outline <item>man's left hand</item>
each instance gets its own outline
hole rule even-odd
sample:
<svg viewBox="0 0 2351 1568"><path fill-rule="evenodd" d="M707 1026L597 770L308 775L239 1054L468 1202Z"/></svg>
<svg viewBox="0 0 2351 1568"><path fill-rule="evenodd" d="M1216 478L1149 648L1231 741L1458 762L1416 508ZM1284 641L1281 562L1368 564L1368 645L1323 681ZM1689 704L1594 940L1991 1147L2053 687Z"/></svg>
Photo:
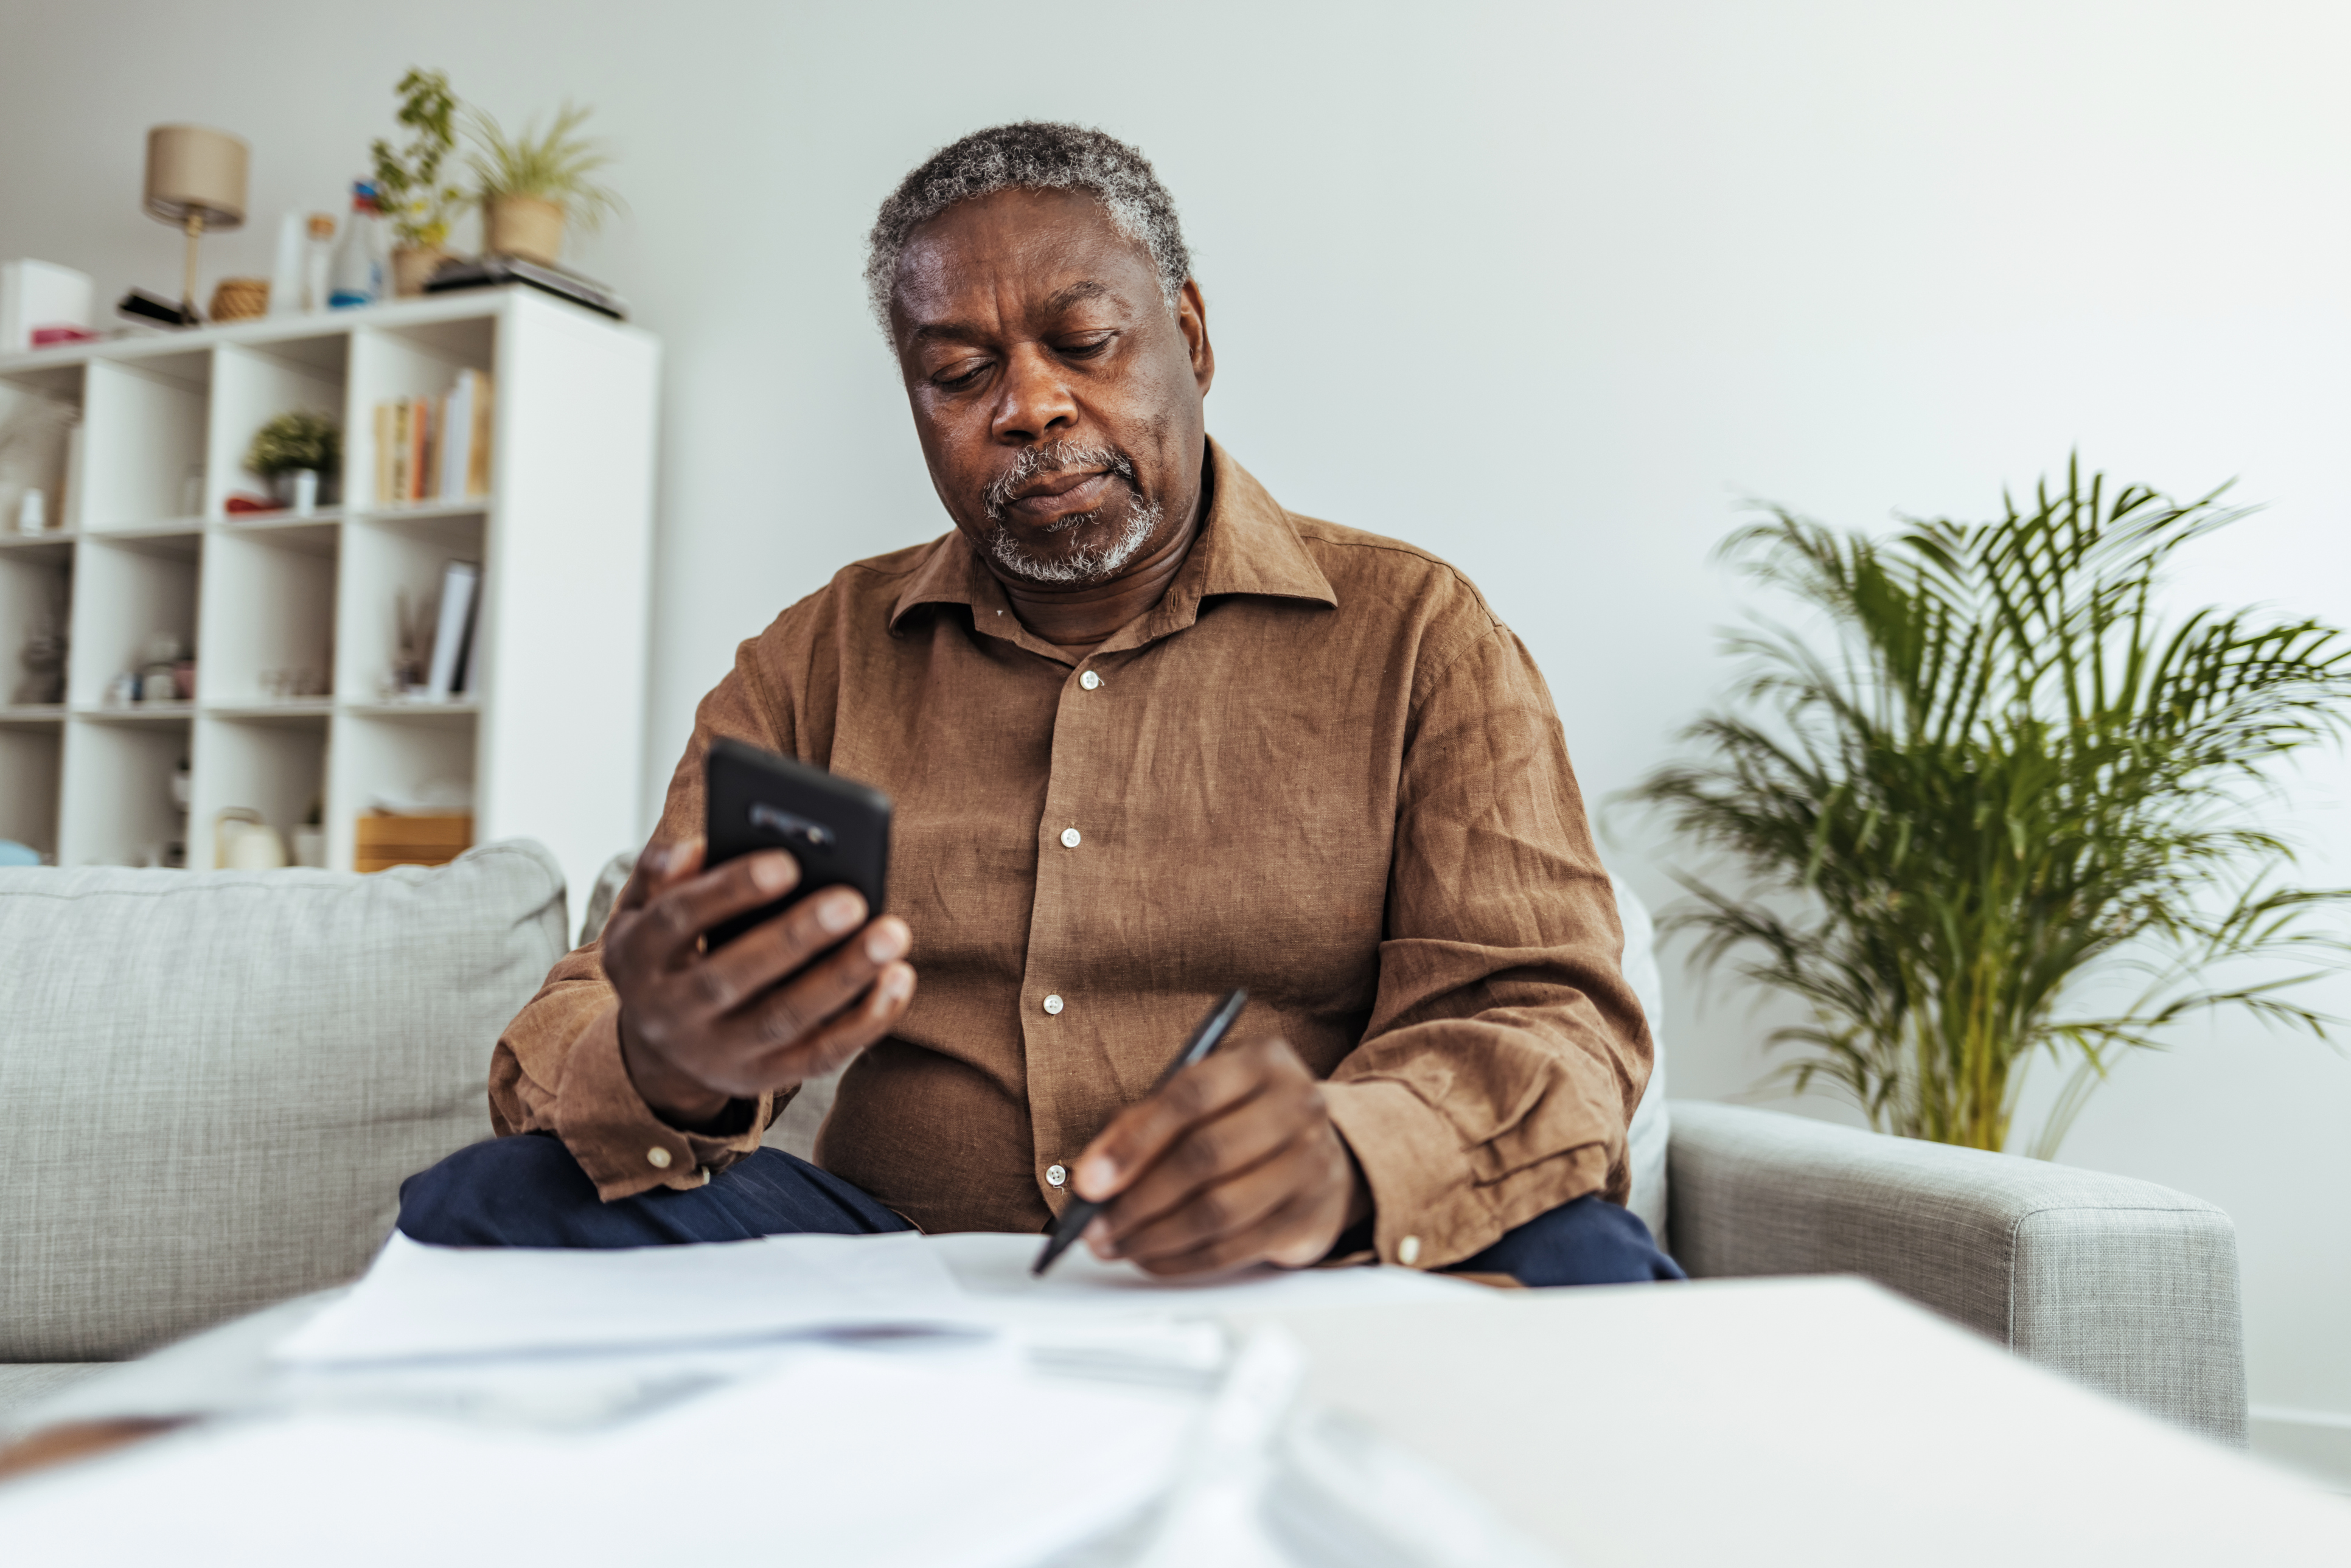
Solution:
<svg viewBox="0 0 2351 1568"><path fill-rule="evenodd" d="M1085 1238L1098 1257L1127 1259L1155 1275L1224 1270L1260 1262L1300 1268L1321 1261L1347 1229L1372 1212L1370 1190L1330 1116L1318 1082L1289 1045L1276 1036L1233 1047L1184 1070L1162 1089L1123 1112L1088 1146L1076 1164L1072 1186L1080 1197L1113 1200L1088 1228Z"/></svg>

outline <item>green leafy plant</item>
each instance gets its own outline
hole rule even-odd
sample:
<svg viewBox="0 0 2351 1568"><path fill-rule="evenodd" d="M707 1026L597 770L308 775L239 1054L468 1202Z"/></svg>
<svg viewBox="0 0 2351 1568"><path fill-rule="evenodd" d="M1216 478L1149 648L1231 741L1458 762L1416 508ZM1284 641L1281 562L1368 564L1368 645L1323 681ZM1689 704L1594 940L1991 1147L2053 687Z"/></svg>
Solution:
<svg viewBox="0 0 2351 1568"><path fill-rule="evenodd" d="M1880 1130L1986 1149L2005 1148L2025 1071L2039 1052L2073 1070L2030 1152L2048 1158L2121 1051L2158 1046L2168 1025L2228 1007L2325 1038L2334 1019L2290 999L2292 988L2339 967L2346 946L2311 918L2351 893L2287 885L2292 845L2253 824L2252 806L2275 793L2272 765L2346 730L2351 650L2335 627L2204 609L2168 622L2157 607L2164 570L2181 548L2242 517L2213 495L2181 506L2142 486L2115 488L2069 465L2064 483L1988 524L1910 520L1889 540L1836 532L1778 508L1724 546L1754 576L1813 612L1806 631L1755 620L1728 645L1749 663L1736 698L1752 711L1709 714L1684 733L1701 757L1658 769L1630 793L1664 815L1686 846L1723 852L1749 878L1743 897L1682 875L1698 902L1670 923L1698 932L1703 965L1739 954L1740 972L1807 1003L1811 1021L1777 1030L1771 1043L1804 1051L1774 1076L1801 1092L1819 1080L1851 1095Z"/></svg>
<svg viewBox="0 0 2351 1568"><path fill-rule="evenodd" d="M405 145L397 148L382 138L372 141L371 152L380 200L400 239L413 247L436 248L447 242L453 217L465 202L464 193L455 185L442 183L442 168L455 147L455 119L460 108L444 72L411 68L395 87L401 103L396 121L413 133Z"/></svg>
<svg viewBox="0 0 2351 1568"><path fill-rule="evenodd" d="M339 472L340 465L340 434L337 423L322 415L296 410L275 416L258 429L246 453L246 466L266 479L307 468L329 477Z"/></svg>
<svg viewBox="0 0 2351 1568"><path fill-rule="evenodd" d="M509 138L493 116L479 110L468 110L465 131L475 146L466 158L475 178L475 195L485 204L504 196L523 196L547 201L563 208L569 221L590 233L620 204L616 194L591 176L613 161L601 143L577 134L591 110L567 102L541 134L535 118L518 134Z"/></svg>

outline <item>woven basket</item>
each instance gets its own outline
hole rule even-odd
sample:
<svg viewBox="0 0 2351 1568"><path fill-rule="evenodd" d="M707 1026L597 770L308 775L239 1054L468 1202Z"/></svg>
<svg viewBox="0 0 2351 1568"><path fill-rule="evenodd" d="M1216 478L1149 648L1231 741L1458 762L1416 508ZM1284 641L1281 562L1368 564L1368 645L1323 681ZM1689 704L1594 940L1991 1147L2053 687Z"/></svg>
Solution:
<svg viewBox="0 0 2351 1568"><path fill-rule="evenodd" d="M213 322L225 322L256 318L266 315L270 287L269 280L246 277L225 278L217 285L206 318Z"/></svg>

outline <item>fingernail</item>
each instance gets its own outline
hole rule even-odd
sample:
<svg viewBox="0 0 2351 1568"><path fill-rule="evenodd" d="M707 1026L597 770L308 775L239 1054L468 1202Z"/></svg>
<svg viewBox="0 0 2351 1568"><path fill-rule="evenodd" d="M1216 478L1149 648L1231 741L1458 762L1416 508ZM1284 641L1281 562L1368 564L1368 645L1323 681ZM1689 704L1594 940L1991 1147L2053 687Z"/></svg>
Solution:
<svg viewBox="0 0 2351 1568"><path fill-rule="evenodd" d="M794 879L795 869L789 860L780 855L763 855L756 858L751 871L755 884L763 892L778 893L787 889Z"/></svg>
<svg viewBox="0 0 2351 1568"><path fill-rule="evenodd" d="M1095 1156L1081 1162L1077 1176L1087 1191L1101 1192L1108 1190L1117 1178L1118 1171L1114 1163L1105 1156Z"/></svg>
<svg viewBox="0 0 2351 1568"><path fill-rule="evenodd" d="M894 925L878 925L868 934L865 947L869 958L875 963L885 963L898 956L903 948L900 934Z"/></svg>
<svg viewBox="0 0 2351 1568"><path fill-rule="evenodd" d="M818 917L820 924L828 932L836 933L845 932L856 924L862 913L860 903L852 894L834 894L822 901L819 907Z"/></svg>
<svg viewBox="0 0 2351 1568"><path fill-rule="evenodd" d="M885 977L883 986L883 991L885 1000L893 1003L904 999L911 991L912 976L904 971L893 971Z"/></svg>
<svg viewBox="0 0 2351 1568"><path fill-rule="evenodd" d="M1107 1222L1099 1218L1089 1224L1083 1235L1088 1246L1099 1258L1109 1259L1116 1255L1115 1244L1108 1230Z"/></svg>

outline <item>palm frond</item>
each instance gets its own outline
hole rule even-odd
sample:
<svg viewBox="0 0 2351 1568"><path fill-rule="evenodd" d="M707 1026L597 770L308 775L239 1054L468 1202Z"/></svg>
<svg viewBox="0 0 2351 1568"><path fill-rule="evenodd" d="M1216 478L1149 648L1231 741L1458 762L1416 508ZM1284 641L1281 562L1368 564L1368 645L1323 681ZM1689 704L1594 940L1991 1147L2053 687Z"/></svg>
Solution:
<svg viewBox="0 0 2351 1568"><path fill-rule="evenodd" d="M2326 1038L2338 1022L2282 995L2344 965L2351 947L2318 922L2351 903L2344 891L2285 885L2294 847L2251 820L2254 802L2276 792L2275 761L2351 728L2351 637L2326 624L2200 609L2168 624L2158 610L2166 570L2181 549L2247 517L2218 490L2182 505L2143 485L2115 486L2074 461L1990 523L1906 518L1889 538L1835 531L1778 507L1729 536L1722 553L1827 632L1810 634L1759 615L1725 636L1740 669L1730 709L1703 716L1682 734L1689 757L1659 768L1628 795L1663 815L1688 848L1729 855L1752 891L1740 895L1685 877L1694 899L1665 923L1697 936L1696 956L1802 999L1813 1021L1778 1031L1772 1043L1798 1053L1773 1078L1798 1090L1834 1085L1887 1130L1999 1149L2031 1060L2041 1051L2074 1065L2033 1150L2050 1155L2119 1051L2155 1047L2159 1030L2193 1013L2226 1009ZM2094 1018L2069 1009L2085 977L2137 972L2146 985L2129 1010ZM2208 982L2210 972L2256 961L2274 967L2252 982Z"/></svg>

